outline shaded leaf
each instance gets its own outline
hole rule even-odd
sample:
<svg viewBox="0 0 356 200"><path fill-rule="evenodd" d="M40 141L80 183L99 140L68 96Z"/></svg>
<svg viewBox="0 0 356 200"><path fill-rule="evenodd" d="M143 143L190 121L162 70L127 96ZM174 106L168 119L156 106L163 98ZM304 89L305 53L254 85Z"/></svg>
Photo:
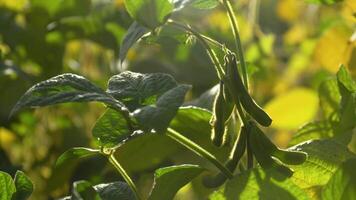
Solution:
<svg viewBox="0 0 356 200"><path fill-rule="evenodd" d="M110 78L108 84L107 93L108 93L117 99L125 103L130 109L134 109L140 106L152 104L156 102L157 98L169 90L177 86L177 83L171 75L160 73L144 74L127 71L121 73Z"/></svg>
<svg viewBox="0 0 356 200"><path fill-rule="evenodd" d="M330 138L335 135L334 134L333 130L330 124L326 121L319 121L315 122L312 122L305 125L300 128L293 136L290 142L289 141L289 146L296 145L305 141L315 139L323 139Z"/></svg>
<svg viewBox="0 0 356 200"><path fill-rule="evenodd" d="M17 171L15 175L14 181L16 189L16 191L14 194L12 199L15 200L25 200L29 198L33 191L33 184L29 178L21 171Z"/></svg>
<svg viewBox="0 0 356 200"><path fill-rule="evenodd" d="M122 200L135 200L135 197L132 191L126 183L122 182L111 182L113 183L108 183L96 185L95 184L94 188L99 194L102 200L111 200L115 199Z"/></svg>
<svg viewBox="0 0 356 200"><path fill-rule="evenodd" d="M77 181L73 183L73 186L71 199L74 200L101 200L98 193L95 190L90 182L86 181Z"/></svg>
<svg viewBox="0 0 356 200"><path fill-rule="evenodd" d="M124 61L129 50L133 45L147 33L150 31L136 22L133 22L127 31L121 43L119 55L119 59L121 62L122 63Z"/></svg>
<svg viewBox="0 0 356 200"><path fill-rule="evenodd" d="M179 108L183 103L186 92L191 88L187 85L180 85L163 94L163 95L159 97L155 105L151 105L135 110L133 114L136 119L143 129L145 131L150 131L154 130L156 132L160 133L164 133L169 124L176 114Z"/></svg>
<svg viewBox="0 0 356 200"><path fill-rule="evenodd" d="M161 168L155 171L154 183L148 199L150 200L173 199L173 198L179 189L188 183L194 178L204 171L204 169L198 166L194 165L180 165L178 166L173 166L169 167Z"/></svg>
<svg viewBox="0 0 356 200"><path fill-rule="evenodd" d="M4 172L0 171L0 189L1 187L0 198L2 200L11 200L12 195L14 194L16 190L15 185L10 175Z"/></svg>
<svg viewBox="0 0 356 200"><path fill-rule="evenodd" d="M192 0L192 2L191 6L195 8L202 9L212 9L218 6L219 5L219 1L217 0Z"/></svg>
<svg viewBox="0 0 356 200"><path fill-rule="evenodd" d="M329 180L329 181L324 187L322 191L322 195L321 195L323 200L340 200L345 199L351 200L356 199L356 190L355 192L356 184L356 173L355 169L356 163L356 158L345 161Z"/></svg>
<svg viewBox="0 0 356 200"><path fill-rule="evenodd" d="M93 136L97 139L100 145L101 146L108 147L112 147L121 143L130 136L131 132L129 130L127 126L127 122L120 112L110 109L108 109L97 121L94 126L92 132Z"/></svg>
<svg viewBox="0 0 356 200"><path fill-rule="evenodd" d="M78 161L78 159L96 155L98 155L100 151L98 150L91 149L82 147L76 147L71 149L70 149L65 152L57 159L56 164L56 168L60 168L65 166L66 165L70 165L74 162Z"/></svg>
<svg viewBox="0 0 356 200"><path fill-rule="evenodd" d="M96 101L103 102L110 105L114 107L120 108L123 106L121 103L105 93L102 89L96 86L82 76L67 73L67 74L58 75L45 81L39 83L31 87L20 99L14 107L11 113L13 114L19 110L24 107L31 107L44 106L62 103L71 102L83 102Z"/></svg>
<svg viewBox="0 0 356 200"><path fill-rule="evenodd" d="M173 11L173 4L168 0L125 0L125 5L127 10L131 17L141 24L149 28L153 29L163 24L167 18L169 14Z"/></svg>

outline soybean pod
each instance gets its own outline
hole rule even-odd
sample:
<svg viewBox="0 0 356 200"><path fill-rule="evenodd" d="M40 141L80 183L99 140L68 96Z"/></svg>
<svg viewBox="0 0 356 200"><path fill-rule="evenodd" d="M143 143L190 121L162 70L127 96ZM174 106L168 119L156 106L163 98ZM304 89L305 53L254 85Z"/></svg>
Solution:
<svg viewBox="0 0 356 200"><path fill-rule="evenodd" d="M254 155L256 159L263 169L267 170L268 169L273 169L288 177L292 176L293 172L290 168L277 161L273 159L269 153L271 151L268 149L266 149L259 136L264 133L257 127L257 125L252 122L250 122L251 128L250 134L248 136L251 143L251 148Z"/></svg>
<svg viewBox="0 0 356 200"><path fill-rule="evenodd" d="M213 108L213 115L211 121L212 128L211 139L214 145L218 146L218 147L222 146L225 142L226 133L227 129L227 123L231 115L233 108L233 107L230 103L225 100L224 95L224 84L221 80L219 86L220 84L219 90L215 98Z"/></svg>
<svg viewBox="0 0 356 200"><path fill-rule="evenodd" d="M258 105L257 104L249 94L244 85L243 84L242 80L238 71L237 65L236 56L232 54L227 54L225 58L225 62L227 74L226 78L227 78L229 85L228 83L229 90L232 96L235 103L236 105L240 102L243 107L248 114L252 117L260 124L266 127L270 126L272 122L272 120L266 112Z"/></svg>
<svg viewBox="0 0 356 200"><path fill-rule="evenodd" d="M249 134L249 129L248 125L246 126L241 127L239 136L236 140L230 154L229 158L225 165L225 167L231 171L232 172L234 172L240 160L244 154L246 150L247 135ZM204 185L209 188L214 188L219 186L223 184L226 180L227 179L225 175L221 173L220 173L212 177L206 177L204 180Z"/></svg>
<svg viewBox="0 0 356 200"><path fill-rule="evenodd" d="M256 131L255 133L259 140L264 150L269 154L277 158L281 161L286 164L292 165L296 165L304 163L306 161L307 155L306 153L298 151L287 150L283 150L279 148L274 144L271 141L262 131Z"/></svg>

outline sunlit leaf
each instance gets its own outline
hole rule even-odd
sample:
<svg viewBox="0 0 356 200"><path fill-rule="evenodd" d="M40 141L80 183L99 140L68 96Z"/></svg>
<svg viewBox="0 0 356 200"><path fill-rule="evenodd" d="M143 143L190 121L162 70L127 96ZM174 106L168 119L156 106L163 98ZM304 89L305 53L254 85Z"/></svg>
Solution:
<svg viewBox="0 0 356 200"><path fill-rule="evenodd" d="M117 108L121 108L123 105L118 101L107 94L100 88L93 84L82 76L66 73L68 74L62 74L41 82L35 85L28 90L20 99L13 108L12 113L14 113L24 107L37 107L69 102L83 102L96 101L103 102Z"/></svg>
<svg viewBox="0 0 356 200"><path fill-rule="evenodd" d="M204 169L198 166L194 165L181 165L177 166L173 166L169 167L161 168L155 171L155 175L153 187L150 193L149 200L174 199L173 198L179 189L188 183L194 178L204 171Z"/></svg>
<svg viewBox="0 0 356 200"><path fill-rule="evenodd" d="M4 172L0 171L0 189L1 187L0 198L2 200L11 200L12 196L15 192L16 190L15 185L10 175Z"/></svg>
<svg viewBox="0 0 356 200"><path fill-rule="evenodd" d="M134 19L141 24L149 28L153 29L163 24L169 15L173 10L173 4L168 0L125 0L125 5L128 12L131 16Z"/></svg>
<svg viewBox="0 0 356 200"><path fill-rule="evenodd" d="M78 159L92 156L97 155L99 154L99 150L97 150L81 147L78 147L67 150L66 152L65 152L57 159L56 164L56 168L60 168L66 165L69 165L73 163L74 162L78 161Z"/></svg>
<svg viewBox="0 0 356 200"><path fill-rule="evenodd" d="M319 4L323 4L330 5L336 3L344 1L342 0L306 0L307 2Z"/></svg>
<svg viewBox="0 0 356 200"><path fill-rule="evenodd" d="M305 125L300 128L293 136L290 142L289 141L289 145L296 145L305 141L315 139L323 139L332 137L334 134L331 124L326 121L320 121L316 122L312 122Z"/></svg>
<svg viewBox="0 0 356 200"><path fill-rule="evenodd" d="M356 194L355 190L356 186L356 172L355 168L356 164L356 158L345 161L330 179L328 183L324 187L321 194L323 200L335 200L350 199L348 200L356 199Z"/></svg>
<svg viewBox="0 0 356 200"><path fill-rule="evenodd" d="M273 120L272 127L283 129L295 129L314 118L317 112L318 108L318 98L316 93L312 90L304 88L296 88L285 93L280 94L265 105L265 109L270 115Z"/></svg>

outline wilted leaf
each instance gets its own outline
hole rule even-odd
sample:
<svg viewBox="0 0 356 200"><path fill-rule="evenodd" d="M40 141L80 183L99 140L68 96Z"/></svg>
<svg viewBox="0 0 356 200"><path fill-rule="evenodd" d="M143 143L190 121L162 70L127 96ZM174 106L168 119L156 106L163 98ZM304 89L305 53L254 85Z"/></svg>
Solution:
<svg viewBox="0 0 356 200"><path fill-rule="evenodd" d="M304 88L297 88L281 94L273 99L265 105L265 109L270 115L273 120L272 127L283 129L295 129L307 122L313 119L317 112L318 108L318 98L316 93L312 90Z"/></svg>
<svg viewBox="0 0 356 200"><path fill-rule="evenodd" d="M181 165L177 166L173 166L169 167L161 168L155 171L155 175L153 187L150 193L149 200L174 199L173 198L179 189L188 183L194 178L204 171L204 169L198 166L194 165Z"/></svg>

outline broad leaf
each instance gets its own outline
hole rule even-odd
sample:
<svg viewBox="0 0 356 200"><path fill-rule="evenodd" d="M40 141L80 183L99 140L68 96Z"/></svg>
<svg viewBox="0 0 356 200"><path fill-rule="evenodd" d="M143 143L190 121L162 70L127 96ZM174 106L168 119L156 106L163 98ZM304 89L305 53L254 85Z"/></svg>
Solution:
<svg viewBox="0 0 356 200"><path fill-rule="evenodd" d="M319 99L320 103L319 103L322 110L324 119L327 120L334 120L335 116L338 120L338 111L341 98L338 86L337 80L334 78L326 80L319 85Z"/></svg>
<svg viewBox="0 0 356 200"><path fill-rule="evenodd" d="M100 145L100 146L107 147L112 147L119 144L120 143L124 142L130 135L131 134L128 128L127 123L127 122L120 112L110 109L108 109L97 121L92 131L93 136L97 139Z"/></svg>
<svg viewBox="0 0 356 200"><path fill-rule="evenodd" d="M141 24L149 28L153 29L161 25L165 22L167 18L173 10L173 4L168 0L125 0L125 5L127 10L131 17Z"/></svg>
<svg viewBox="0 0 356 200"><path fill-rule="evenodd" d="M77 161L78 161L78 159L92 156L97 155L98 155L100 151L98 150L91 149L82 147L77 147L68 150L65 152L57 159L56 164L56 168L60 168L66 166L66 165L70 165Z"/></svg>
<svg viewBox="0 0 356 200"><path fill-rule="evenodd" d="M121 43L119 55L119 59L121 62L122 63L124 61L129 50L139 39L147 33L150 31L136 22L133 22L127 31Z"/></svg>
<svg viewBox="0 0 356 200"><path fill-rule="evenodd" d="M177 82L175 81L173 77L167 74L159 73L147 74L143 74L127 71L111 77L108 83L107 93L108 93L117 99L123 102L131 109L135 109L140 106L152 104L156 102L157 98L169 90L177 86Z"/></svg>
<svg viewBox="0 0 356 200"><path fill-rule="evenodd" d="M319 193L321 186L326 184L334 173L343 162L348 159L356 157L356 155L349 151L347 147L333 140L316 140L312 141L309 141L291 148L291 149L296 150L300 150L308 154L308 160L301 165L293 166L294 172L292 179L298 186L307 191L310 196L315 196Z"/></svg>
<svg viewBox="0 0 356 200"><path fill-rule="evenodd" d="M355 158L346 161L342 164L338 170L337 170L323 189L322 192L322 199L325 200L337 200L350 199L348 200L356 199L356 172L355 168L356 164L356 160Z"/></svg>
<svg viewBox="0 0 356 200"><path fill-rule="evenodd" d="M202 9L212 9L219 5L219 1L217 0L192 0L192 2L191 6L195 8Z"/></svg>
<svg viewBox="0 0 356 200"><path fill-rule="evenodd" d="M0 195L0 199L3 200L11 200L12 196L15 192L16 190L15 185L10 175L4 172L0 171L0 188L1 190Z"/></svg>
<svg viewBox="0 0 356 200"><path fill-rule="evenodd" d="M62 74L39 83L30 88L20 99L14 107L11 113L13 114L23 107L33 107L44 106L62 103L71 102L82 102L97 101L106 103L113 107L120 108L123 106L121 103L105 93L102 89L96 86L82 76L66 73L68 74Z"/></svg>
<svg viewBox="0 0 356 200"><path fill-rule="evenodd" d="M179 107L183 104L185 95L190 88L190 86L186 85L180 85L163 94L163 95L159 97L155 105L151 105L140 108L134 111L133 115L144 130L149 132L154 131L160 133L164 133L177 112Z"/></svg>
<svg viewBox="0 0 356 200"><path fill-rule="evenodd" d="M210 200L224 200L247 199L269 199L292 200L305 200L310 199L301 188L300 188L289 179L281 174L276 174L277 172L270 170L265 171L259 168L257 169L250 170L236 176L231 180L228 181L225 186L216 192L211 195ZM271 177L275 177L279 175L281 180L277 180Z"/></svg>
<svg viewBox="0 0 356 200"><path fill-rule="evenodd" d="M173 198L179 189L188 183L194 178L204 171L204 169L198 166L194 165L181 165L179 166L173 166L169 167L161 168L155 171L154 183L148 199L150 200L173 199Z"/></svg>
<svg viewBox="0 0 356 200"><path fill-rule="evenodd" d="M24 200L29 198L33 191L33 184L29 178L21 171L17 171L15 175L14 182L15 183L16 191L13 196L13 200Z"/></svg>
<svg viewBox="0 0 356 200"><path fill-rule="evenodd" d="M330 138L334 136L334 133L332 128L329 122L325 121L319 121L315 122L312 122L305 125L298 130L293 136L290 142L289 143L290 146L296 145L305 141L315 139L321 139Z"/></svg>
<svg viewBox="0 0 356 200"><path fill-rule="evenodd" d="M99 195L94 188L93 188L91 183L87 181L78 181L73 183L73 186L71 199L74 200L101 200L100 196Z"/></svg>
<svg viewBox="0 0 356 200"><path fill-rule="evenodd" d="M113 183L108 183L96 185L95 184L94 188L99 194L102 200L115 200L113 199L122 200L135 200L135 197L132 191L126 183L122 182L111 182Z"/></svg>

